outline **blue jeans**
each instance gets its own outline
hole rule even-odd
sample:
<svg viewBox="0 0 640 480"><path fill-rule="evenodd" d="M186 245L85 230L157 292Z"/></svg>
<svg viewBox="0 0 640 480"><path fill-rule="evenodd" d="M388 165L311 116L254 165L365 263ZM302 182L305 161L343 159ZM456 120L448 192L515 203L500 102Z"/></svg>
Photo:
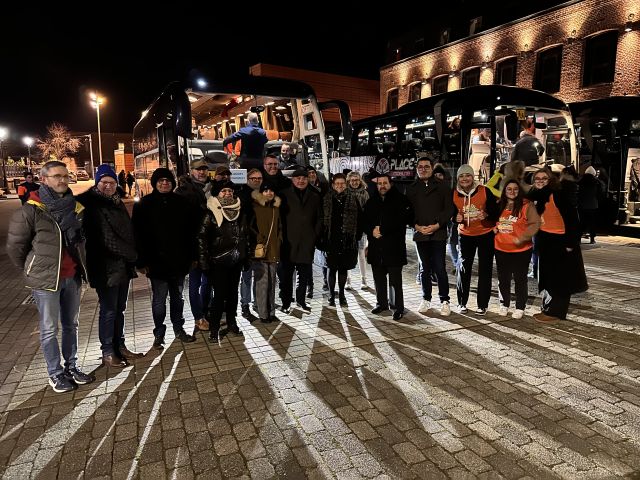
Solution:
<svg viewBox="0 0 640 480"><path fill-rule="evenodd" d="M62 355L65 361L65 368L75 367L77 360L77 341L78 319L80 302L81 284L80 278L61 279L58 291L33 290L32 294L38 309L39 315L40 343L47 366L48 376L54 376L63 372L60 360L60 350L57 338L59 318L62 328Z"/></svg>
<svg viewBox="0 0 640 480"><path fill-rule="evenodd" d="M256 301L256 287L254 279L254 272L252 268L242 271L241 276L240 287L241 303L242 307L247 306L251 303L253 293L254 304Z"/></svg>
<svg viewBox="0 0 640 480"><path fill-rule="evenodd" d="M432 295L432 289L431 272L435 273L438 283L439 296L441 301L450 301L448 278L445 265L446 245L446 241L434 240L416 242L417 247L422 266L421 282L424 300L431 301Z"/></svg>
<svg viewBox="0 0 640 480"><path fill-rule="evenodd" d="M152 296L152 314L155 326L153 333L155 337L164 337L166 330L164 322L166 315L166 300L168 294L170 298L170 317L173 327L173 329L176 334L182 331L185 321L183 315L184 300L182 295L184 286L184 277L176 279L166 280L151 278Z"/></svg>
<svg viewBox="0 0 640 480"><path fill-rule="evenodd" d="M192 314L196 321L205 317L206 309L210 302L211 294L207 277L200 268L196 267L189 272L189 298Z"/></svg>
<svg viewBox="0 0 640 480"><path fill-rule="evenodd" d="M99 300L100 311L99 312L99 337L101 344L101 348L103 355L107 355L116 353L120 347L125 345L124 332L124 313L126 309L130 281L128 280L112 287L102 287L96 288Z"/></svg>

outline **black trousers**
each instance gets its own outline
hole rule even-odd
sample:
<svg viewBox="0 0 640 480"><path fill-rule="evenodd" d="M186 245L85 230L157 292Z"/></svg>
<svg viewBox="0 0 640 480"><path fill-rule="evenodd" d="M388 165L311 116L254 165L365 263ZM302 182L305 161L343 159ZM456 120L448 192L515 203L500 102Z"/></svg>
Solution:
<svg viewBox="0 0 640 480"><path fill-rule="evenodd" d="M402 266L391 266L371 265L376 293L376 299L378 307L388 308L391 303L397 311L404 312L404 303L402 277ZM386 287L388 282L389 289Z"/></svg>
<svg viewBox="0 0 640 480"><path fill-rule="evenodd" d="M588 233L591 241L595 240L596 233L596 229L598 217L598 209L581 209L580 212L581 229L582 233Z"/></svg>
<svg viewBox="0 0 640 480"><path fill-rule="evenodd" d="M432 286L431 273L434 272L437 278L439 295L441 301L449 301L449 286L445 263L446 249L446 240L438 241L430 240L416 242L418 252L422 266L421 280L423 299L431 301L432 295Z"/></svg>
<svg viewBox="0 0 640 480"><path fill-rule="evenodd" d="M469 298L472 270L474 258L477 250L478 254L478 276L477 307L487 309L491 292L492 275L494 252L494 234L492 231L485 234L476 236L462 235L459 236L461 259L457 273L457 290L458 304L466 306Z"/></svg>
<svg viewBox="0 0 640 480"><path fill-rule="evenodd" d="M298 280L295 298L297 303L304 304L308 286L311 280L312 274L312 264L300 263L293 263L288 261L282 260L280 266L280 297L283 307L290 307L293 290L293 272L297 271Z"/></svg>
<svg viewBox="0 0 640 480"><path fill-rule="evenodd" d="M526 306L528 295L528 269L531 258L532 249L521 252L506 252L495 250L496 269L497 267L500 302L502 306L509 307L511 298L511 279L513 278L515 284L516 304L516 309L523 310Z"/></svg>
<svg viewBox="0 0 640 480"><path fill-rule="evenodd" d="M238 302L238 290L241 271L241 264L231 266L215 265L209 274L209 283L213 288L213 296L209 305L207 317L212 332L217 332L220 327L220 323L223 312L226 313L226 317L227 325L230 330L235 330L238 328L236 320L236 313Z"/></svg>

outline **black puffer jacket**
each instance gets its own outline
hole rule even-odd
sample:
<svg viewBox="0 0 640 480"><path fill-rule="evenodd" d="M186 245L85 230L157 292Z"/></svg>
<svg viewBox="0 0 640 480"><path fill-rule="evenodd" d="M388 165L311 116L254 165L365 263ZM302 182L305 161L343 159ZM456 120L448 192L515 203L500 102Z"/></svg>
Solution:
<svg viewBox="0 0 640 480"><path fill-rule="evenodd" d="M53 217L47 212L44 204L35 199L31 199L14 213L9 226L6 249L8 257L14 265L23 270L26 286L32 289L57 291L59 282L59 275L62 257L62 237L60 229ZM72 247L66 248L78 266L79 273L86 279L84 240L80 241ZM79 220L83 221L84 210L82 205L76 203L76 215Z"/></svg>
<svg viewBox="0 0 640 480"><path fill-rule="evenodd" d="M135 262L137 258L132 224L128 212L121 200L116 203L112 200L101 195L92 188L78 196L78 200L85 208L85 220L83 225L86 237L87 261L87 267L90 285L95 288L112 287L135 277Z"/></svg>
<svg viewBox="0 0 640 480"><path fill-rule="evenodd" d="M246 261L251 247L249 243L249 233L245 215L242 211L234 221L230 221L222 215L220 205L215 197L209 197L207 204L207 211L201 225L198 235L198 253L199 265L202 270L207 271L219 265L229 267Z"/></svg>
<svg viewBox="0 0 640 480"><path fill-rule="evenodd" d="M407 188L406 194L412 206L414 215L413 223L423 226L435 224L439 224L440 228L430 235L425 235L416 231L413 236L414 241L427 241L431 240L442 241L446 241L447 237L447 225L453 215L454 209L451 189L443 182L439 181L431 177L426 185L424 181L418 179Z"/></svg>

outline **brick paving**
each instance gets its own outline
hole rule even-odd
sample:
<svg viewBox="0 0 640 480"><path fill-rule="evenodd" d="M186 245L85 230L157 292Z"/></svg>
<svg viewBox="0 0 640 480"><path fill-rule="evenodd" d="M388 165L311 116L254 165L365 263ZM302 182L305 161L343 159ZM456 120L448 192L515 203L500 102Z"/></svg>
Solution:
<svg viewBox="0 0 640 480"><path fill-rule="evenodd" d="M640 478L640 393L639 310L640 252L636 241L605 240L583 250L592 289L573 299L570 320L554 325L537 325L529 315L540 310L533 285L527 316L520 321L498 316L495 296L487 316L408 313L401 322L368 314L375 301L374 291L351 290L346 308L327 308L326 299L316 292L311 314L280 315L281 323L265 325L240 321L246 338L225 338L215 346L200 332L195 343L183 345L169 337L165 351L151 350L150 288L145 277L133 281L125 327L129 346L148 354L123 371L100 368L96 293L89 288L82 296L79 341L80 365L96 374L97 381L70 394L54 394L46 384L46 370L39 348L35 305L21 305L29 295L2 250L0 260L0 473L5 478L116 479L321 478L357 479L364 478L506 478ZM407 308L415 309L420 298L414 279L415 267L410 265L405 272ZM187 327L194 324L186 307ZM322 284L316 271L316 287Z"/></svg>

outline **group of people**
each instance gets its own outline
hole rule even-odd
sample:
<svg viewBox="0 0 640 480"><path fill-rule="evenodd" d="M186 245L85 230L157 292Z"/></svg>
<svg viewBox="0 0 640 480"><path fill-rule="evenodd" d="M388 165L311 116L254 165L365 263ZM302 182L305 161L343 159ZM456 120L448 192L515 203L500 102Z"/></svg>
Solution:
<svg viewBox="0 0 640 480"><path fill-rule="evenodd" d="M479 265L476 314L486 313L490 297L494 255L498 272L501 315L506 315L511 304L510 283L515 279L515 318L522 318L527 300L527 274L534 238L539 257L539 287L543 295L542 313L536 317L543 321L566 318L570 295L587 287L581 260L579 222L570 179L559 182L547 167L537 171L527 196L520 178L506 178L492 188L477 184L471 166L460 166L453 191L441 168L425 157L417 161L417 178L403 195L387 173L371 174L369 189L358 172L334 174L329 183L312 167L297 167L289 179L281 171L281 158L267 154L261 167L248 170L246 186L231 183L229 168L219 168L210 180L206 160L192 160L189 173L177 179L169 168L156 168L151 178L152 192L134 205L131 217L118 191L118 175L105 163L97 169L94 186L75 198L68 187L69 175L64 163L50 160L41 169L41 189L28 191L27 200L11 219L7 244L8 257L22 270L38 306L41 343L53 391L66 392L94 379L77 367L77 333L81 283L85 279L96 291L99 302L99 335L104 366L121 368L142 355L126 347L124 323L131 278L144 273L151 282L154 348L164 348L166 303L169 297L169 316L176 338L187 343L196 339L185 331L183 288L186 275L189 279L189 301L197 330L208 331L211 342L219 342L225 334L243 335L236 318L239 296L243 318L268 324L276 320L276 284L279 288L280 312L291 313L292 305L306 313L311 310L305 299L314 297L312 266L321 259L328 306L345 305L350 271L360 262L361 285L367 289L365 262L371 265L376 295L375 315L391 309L396 320L405 315L402 270L407 261L405 230L411 226L422 267L422 300L417 310L424 314L432 308L432 277L437 282L441 315L450 315L449 283L445 267L445 247L453 230L459 233L460 258L457 264L458 313L467 313L473 262L477 251ZM62 347L57 343L58 320L62 327ZM227 328L220 329L224 315Z"/></svg>

